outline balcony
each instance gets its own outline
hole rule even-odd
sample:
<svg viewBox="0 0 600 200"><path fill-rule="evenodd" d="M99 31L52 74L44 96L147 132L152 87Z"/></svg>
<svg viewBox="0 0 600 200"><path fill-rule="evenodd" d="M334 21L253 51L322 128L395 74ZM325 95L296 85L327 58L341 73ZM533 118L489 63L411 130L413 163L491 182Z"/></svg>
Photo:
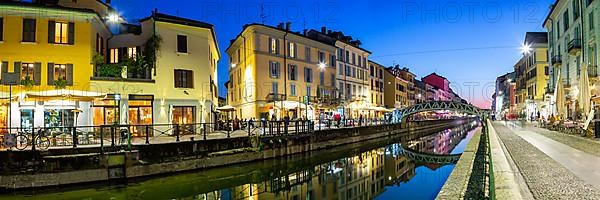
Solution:
<svg viewBox="0 0 600 200"><path fill-rule="evenodd" d="M282 101L286 100L286 96L283 94L277 94L271 93L267 95L266 100L268 102Z"/></svg>
<svg viewBox="0 0 600 200"><path fill-rule="evenodd" d="M598 74L597 66L589 66L588 69L588 74L589 78L595 78L599 75Z"/></svg>
<svg viewBox="0 0 600 200"><path fill-rule="evenodd" d="M126 70L128 69L117 64L107 64L105 65L99 65L95 66L94 75L90 80L109 81L118 81L141 82L155 82L152 78L152 69L150 68L134 70Z"/></svg>
<svg viewBox="0 0 600 200"><path fill-rule="evenodd" d="M551 58L551 62L553 65L554 66L560 66L562 64L562 60L561 55L556 55Z"/></svg>
<svg viewBox="0 0 600 200"><path fill-rule="evenodd" d="M568 50L571 55L575 55L579 52L581 51L581 40L579 39L572 39L568 44Z"/></svg>

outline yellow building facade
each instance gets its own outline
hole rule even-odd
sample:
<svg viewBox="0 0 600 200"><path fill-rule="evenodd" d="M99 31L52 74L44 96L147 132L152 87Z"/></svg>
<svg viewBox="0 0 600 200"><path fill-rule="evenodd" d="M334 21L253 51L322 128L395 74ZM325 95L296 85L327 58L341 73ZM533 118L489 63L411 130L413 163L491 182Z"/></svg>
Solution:
<svg viewBox="0 0 600 200"><path fill-rule="evenodd" d="M228 92L227 100L229 105L233 106L237 109L233 117L241 119L259 118L272 119L282 119L287 116L291 119L302 118L315 119L315 116L326 111L330 100L335 96L335 47L309 38L302 34L296 33L289 30L290 23L285 27L281 24L277 27L258 24L245 25L243 30L232 42L227 51L230 58Z"/></svg>
<svg viewBox="0 0 600 200"><path fill-rule="evenodd" d="M409 92L409 81L403 79L399 71L392 68L387 68L384 73L384 101L385 107L389 109L393 109L404 108L410 105Z"/></svg>
<svg viewBox="0 0 600 200"><path fill-rule="evenodd" d="M43 4L35 3L0 3L0 57L2 73L2 97L5 101L0 109L0 126L27 129L49 127L94 126L118 124L139 125L210 123L214 122L218 99L217 82L217 65L220 55L213 26L206 23L156 12L136 24L128 23L117 15L113 8L101 1L84 2L61 0L54 3ZM153 62L140 69L134 68L133 61L138 61L150 55L147 46L151 40L158 46L154 50L156 57ZM138 130L132 127L133 136L140 135Z"/></svg>
<svg viewBox="0 0 600 200"><path fill-rule="evenodd" d="M58 82L68 90L90 91L90 78L93 72L92 58L96 49L96 35L101 35L105 37L110 34L102 19L95 13L87 9L48 7L22 3L8 4L0 4L0 18L3 33L0 43L0 59L2 63L2 91L7 93L5 97L11 94L19 101L13 101L9 118L8 105L3 105L0 114L3 121L0 126L6 126L27 128L54 125L50 121L44 120L50 112L57 112L65 118L74 118L73 113L69 111L81 106L89 106L91 102L58 101L60 99L48 100L36 100L32 98L24 98L29 94L55 90ZM55 125L70 126L74 125L72 121L68 123L61 123Z"/></svg>
<svg viewBox="0 0 600 200"><path fill-rule="evenodd" d="M515 66L517 86L517 106L520 111L522 116L528 118L540 116L541 117L547 117L552 113L550 103L545 101L546 88L548 84L549 76L549 69L548 42L547 33L543 32L528 32L523 45L527 47L523 53L523 57L519 60Z"/></svg>

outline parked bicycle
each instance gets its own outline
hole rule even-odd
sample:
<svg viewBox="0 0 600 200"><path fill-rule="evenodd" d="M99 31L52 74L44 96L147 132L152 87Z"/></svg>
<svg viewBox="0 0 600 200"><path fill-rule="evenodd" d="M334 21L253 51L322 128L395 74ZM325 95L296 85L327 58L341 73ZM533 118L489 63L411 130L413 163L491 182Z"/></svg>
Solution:
<svg viewBox="0 0 600 200"><path fill-rule="evenodd" d="M33 136L29 133L25 132L19 132L16 136L15 140L15 144L14 147L19 150L23 150L27 148L31 145L33 144L32 137ZM44 131L40 129L36 135L35 136L35 145L37 149L45 150L49 148L50 144L50 140L49 137L45 136L46 131Z"/></svg>

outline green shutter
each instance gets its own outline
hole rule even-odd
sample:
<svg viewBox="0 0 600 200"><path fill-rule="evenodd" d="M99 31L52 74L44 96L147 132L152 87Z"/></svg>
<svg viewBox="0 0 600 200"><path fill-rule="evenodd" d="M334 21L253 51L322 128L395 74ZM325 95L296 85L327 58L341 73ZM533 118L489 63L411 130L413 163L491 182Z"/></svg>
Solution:
<svg viewBox="0 0 600 200"><path fill-rule="evenodd" d="M74 73L73 64L66 64L66 81L68 86L73 86L73 81L74 75L73 75Z"/></svg>
<svg viewBox="0 0 600 200"><path fill-rule="evenodd" d="M0 66L1 79L3 84L4 84L6 80L4 80L8 73L8 62L4 61L3 60Z"/></svg>
<svg viewBox="0 0 600 200"><path fill-rule="evenodd" d="M49 21L48 24L48 43L55 43L55 30L56 26L55 25L55 21Z"/></svg>
<svg viewBox="0 0 600 200"><path fill-rule="evenodd" d="M37 62L35 63L34 64L34 73L33 78L35 85L41 85L41 63Z"/></svg>
<svg viewBox="0 0 600 200"><path fill-rule="evenodd" d="M3 41L3 19L4 18L0 17L0 41Z"/></svg>
<svg viewBox="0 0 600 200"><path fill-rule="evenodd" d="M20 62L14 62L14 66L13 73L16 74L17 78L18 76L20 81L21 66L23 64Z"/></svg>
<svg viewBox="0 0 600 200"><path fill-rule="evenodd" d="M68 43L70 44L74 44L75 32L75 23L71 22L69 23L68 24Z"/></svg>
<svg viewBox="0 0 600 200"><path fill-rule="evenodd" d="M48 63L47 68L47 81L48 85L54 85L54 63Z"/></svg>

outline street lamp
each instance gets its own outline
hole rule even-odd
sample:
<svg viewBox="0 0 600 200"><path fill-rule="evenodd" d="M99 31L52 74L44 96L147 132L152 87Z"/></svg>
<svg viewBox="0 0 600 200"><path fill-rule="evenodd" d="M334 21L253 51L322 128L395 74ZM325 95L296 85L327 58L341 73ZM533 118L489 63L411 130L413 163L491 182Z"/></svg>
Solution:
<svg viewBox="0 0 600 200"><path fill-rule="evenodd" d="M120 16L115 12L110 13L107 17L107 22L114 23L115 23L119 22L120 18Z"/></svg>
<svg viewBox="0 0 600 200"><path fill-rule="evenodd" d="M522 53L525 54L527 54L531 52L532 50L531 45L529 44L522 44L520 48Z"/></svg>
<svg viewBox="0 0 600 200"><path fill-rule="evenodd" d="M326 64L322 62L321 61L318 65L318 67L322 70L324 70L326 68Z"/></svg>

